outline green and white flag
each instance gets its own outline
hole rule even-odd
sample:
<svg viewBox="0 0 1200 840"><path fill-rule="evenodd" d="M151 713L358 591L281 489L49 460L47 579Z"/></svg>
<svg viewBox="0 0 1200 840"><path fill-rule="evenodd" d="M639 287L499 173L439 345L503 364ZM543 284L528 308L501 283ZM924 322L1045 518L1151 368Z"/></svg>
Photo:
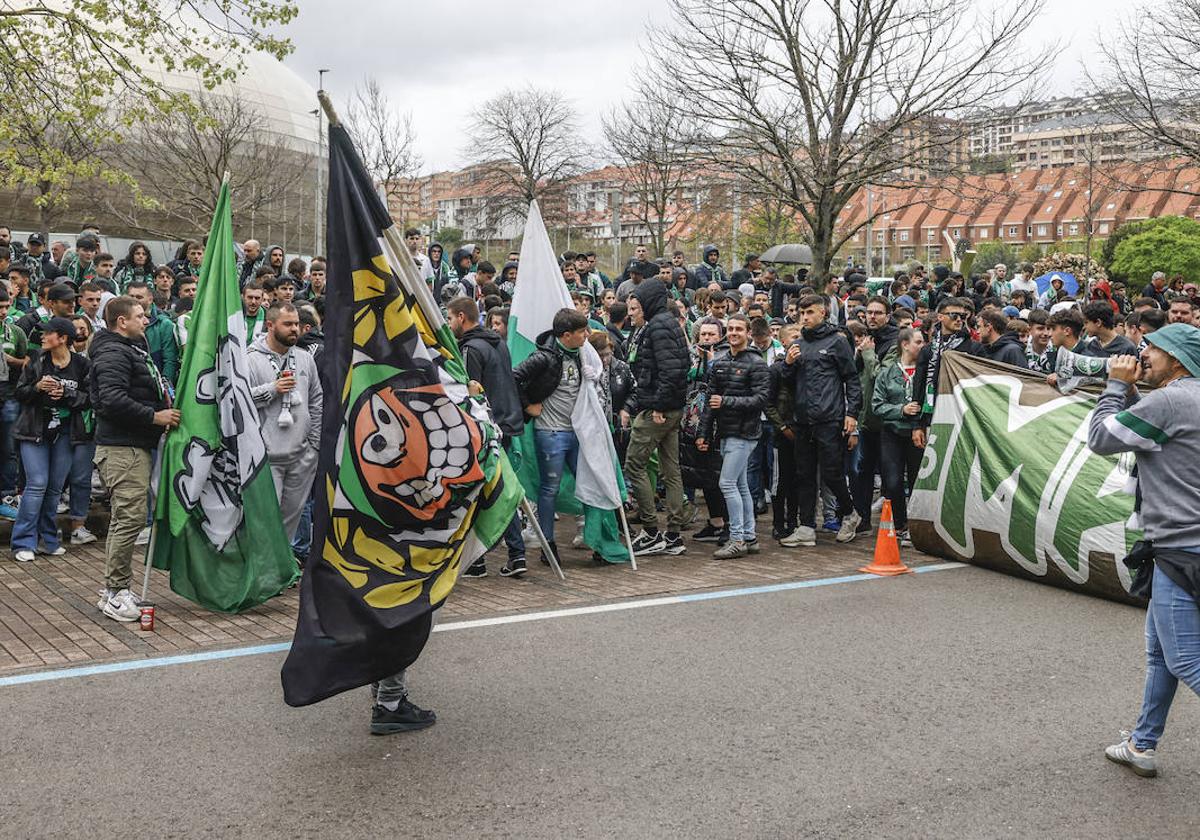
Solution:
<svg viewBox="0 0 1200 840"><path fill-rule="evenodd" d="M246 326L241 306L232 236L228 183L221 188L202 267L179 378L175 407L181 412L180 426L167 435L160 449L160 470L155 509L152 561L155 568L170 571L171 590L203 607L222 612L239 612L262 603L288 588L300 576L282 521L258 416L251 394L246 355Z"/></svg>
<svg viewBox="0 0 1200 840"><path fill-rule="evenodd" d="M629 554L618 526L615 512L625 498L625 487L612 438L612 431L603 410L594 381L605 374L598 353L586 342L580 352L585 381L572 414L572 423L580 445L576 475L564 475L556 502L558 512L585 515L584 542L608 562L629 562ZM508 344L514 368L537 349L537 337L550 329L556 312L573 306L552 248L536 200L530 206L523 235L517 283L508 326ZM529 499L537 499L539 480L533 423L527 423L523 435L513 443L513 465Z"/></svg>
<svg viewBox="0 0 1200 840"><path fill-rule="evenodd" d="M928 442L909 506L909 527L915 547L924 552L1119 601L1138 602L1129 593L1133 577L1121 561L1142 533L1134 511L1131 475L1134 455L1099 456L1087 447L1089 421L1097 400L1085 391L1061 395L1038 375L1015 372L1012 367L950 351L944 354Z"/></svg>

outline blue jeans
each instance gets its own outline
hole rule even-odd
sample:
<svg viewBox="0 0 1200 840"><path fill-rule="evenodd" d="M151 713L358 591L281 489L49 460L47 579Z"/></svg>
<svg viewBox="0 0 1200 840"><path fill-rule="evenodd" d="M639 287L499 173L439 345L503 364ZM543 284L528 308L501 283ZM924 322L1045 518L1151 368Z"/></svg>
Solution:
<svg viewBox="0 0 1200 840"><path fill-rule="evenodd" d="M754 502L749 488L748 469L749 460L757 445L757 439L734 438L722 438L720 445L723 459L721 469L719 485L727 505L731 541L749 541L755 538Z"/></svg>
<svg viewBox="0 0 1200 840"><path fill-rule="evenodd" d="M536 453L540 477L537 511L538 523L549 543L554 541L554 524L555 502L565 466L574 474L576 470L579 446L577 437L573 431L551 431L535 430Z"/></svg>
<svg viewBox="0 0 1200 840"><path fill-rule="evenodd" d="M64 430L52 443L20 442L20 453L26 477L25 489L18 510L17 518L12 530L11 543L13 550L36 550L39 538L46 548L52 551L59 547L56 519L59 498L72 466L72 449L68 433Z"/></svg>
<svg viewBox="0 0 1200 840"><path fill-rule="evenodd" d="M70 496L70 507L69 514L72 520L83 521L87 518L91 500L93 467L96 445L95 440L72 445L72 465L69 478Z"/></svg>
<svg viewBox="0 0 1200 840"><path fill-rule="evenodd" d="M293 552L302 564L307 561L311 549L312 539L312 514L315 490L311 490L301 512L299 523L291 544Z"/></svg>
<svg viewBox="0 0 1200 840"><path fill-rule="evenodd" d="M20 412L20 404L14 397L8 397L0 407L0 496L16 495L18 482L17 447L14 435L15 426Z"/></svg>
<svg viewBox="0 0 1200 840"><path fill-rule="evenodd" d="M1142 710L1132 736L1135 747L1140 750L1156 748L1164 730L1168 712L1180 681L1200 695L1200 608L1190 595L1157 567L1153 570L1153 590L1146 621L1147 672Z"/></svg>

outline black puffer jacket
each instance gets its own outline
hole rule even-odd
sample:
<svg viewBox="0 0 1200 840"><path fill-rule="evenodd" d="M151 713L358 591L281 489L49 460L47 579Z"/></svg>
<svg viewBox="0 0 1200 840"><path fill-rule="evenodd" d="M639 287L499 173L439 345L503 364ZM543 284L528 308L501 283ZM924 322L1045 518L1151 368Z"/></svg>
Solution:
<svg viewBox="0 0 1200 840"><path fill-rule="evenodd" d="M609 388L612 411L615 418L625 407L636 387L629 365L620 358L614 357L609 361Z"/></svg>
<svg viewBox="0 0 1200 840"><path fill-rule="evenodd" d="M726 438L757 439L761 433L761 415L767 405L770 385L770 373L766 364L758 353L748 348L739 353L721 356L710 363L707 376L709 397L717 395L722 397L721 407L713 409L706 400L701 417L701 437L709 441Z"/></svg>
<svg viewBox="0 0 1200 840"><path fill-rule="evenodd" d="M551 329L539 334L536 340L538 349L521 363L513 372L522 410L532 404L539 404L549 397L560 384L564 361L580 366L580 381L582 381L582 366L578 356L570 357L559 345Z"/></svg>
<svg viewBox="0 0 1200 840"><path fill-rule="evenodd" d="M795 344L801 348L801 357L791 366L794 392L795 420L800 426L836 421L840 423L848 416L858 417L862 407L862 389L851 344L844 334L829 323L824 323L814 329L803 329L801 338Z"/></svg>
<svg viewBox="0 0 1200 840"><path fill-rule="evenodd" d="M503 340L496 332L478 325L465 333L459 340L469 378L479 382L483 387L495 420L507 438L519 436L524 429L523 408L514 378L510 355Z"/></svg>
<svg viewBox="0 0 1200 840"><path fill-rule="evenodd" d="M638 335L635 352L631 354L631 367L637 383L637 391L626 408L632 415L648 410L665 412L682 410L686 401L687 387L687 374L690 366L689 353L685 336L676 317L667 309L668 293L664 284L658 279L648 279L639 284L632 294L642 306L646 323Z"/></svg>
<svg viewBox="0 0 1200 840"><path fill-rule="evenodd" d="M1023 368L1027 367L1028 363L1023 344L1015 332L1005 332L994 342L985 347L988 358L995 361Z"/></svg>
<svg viewBox="0 0 1200 840"><path fill-rule="evenodd" d="M110 330L101 330L95 335L89 349L91 364L90 396L96 415L96 442L101 445L136 447L149 450L157 446L163 428L153 424L154 412L168 407L167 397L156 376L144 342L136 342Z"/></svg>

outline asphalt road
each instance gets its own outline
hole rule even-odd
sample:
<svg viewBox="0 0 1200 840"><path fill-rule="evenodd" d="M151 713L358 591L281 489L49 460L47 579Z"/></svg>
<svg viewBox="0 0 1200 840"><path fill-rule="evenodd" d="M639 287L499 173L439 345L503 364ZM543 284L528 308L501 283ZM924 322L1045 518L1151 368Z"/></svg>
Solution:
<svg viewBox="0 0 1200 840"><path fill-rule="evenodd" d="M901 578L435 634L413 677L414 699L439 711L439 724L422 733L379 738L367 735L369 700L364 689L297 711L283 705L277 677L282 656L268 655L0 688L0 836L7 838L675 837L1086 838L1200 837L1200 701L1181 689L1161 751L1161 778L1143 781L1102 759L1102 748L1134 720L1141 691L1141 611L973 569L954 569Z"/></svg>

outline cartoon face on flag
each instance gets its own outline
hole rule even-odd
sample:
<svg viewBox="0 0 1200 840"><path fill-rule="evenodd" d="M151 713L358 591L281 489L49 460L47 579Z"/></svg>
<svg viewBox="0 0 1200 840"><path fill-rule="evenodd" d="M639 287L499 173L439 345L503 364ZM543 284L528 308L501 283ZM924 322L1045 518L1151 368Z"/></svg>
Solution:
<svg viewBox="0 0 1200 840"><path fill-rule="evenodd" d="M427 522L452 503L454 487L479 482L484 477L475 455L481 444L481 433L475 420L452 403L440 387L399 388L394 382L386 382L360 396L349 426L358 472L374 511L383 521L402 521L406 515Z"/></svg>

